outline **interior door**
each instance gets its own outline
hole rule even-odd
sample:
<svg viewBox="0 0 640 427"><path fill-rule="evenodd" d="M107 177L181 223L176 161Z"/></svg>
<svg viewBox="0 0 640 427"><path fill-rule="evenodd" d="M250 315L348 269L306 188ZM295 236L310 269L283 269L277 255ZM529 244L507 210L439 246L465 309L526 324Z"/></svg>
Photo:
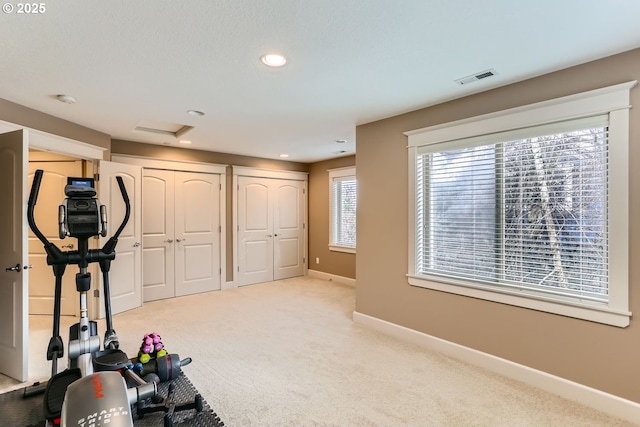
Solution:
<svg viewBox="0 0 640 427"><path fill-rule="evenodd" d="M127 191L131 206L131 216L118 241L115 260L111 262L110 277L110 295L112 315L142 306L142 230L141 226L142 218L142 170L140 166L101 161L99 165L100 172L99 189L100 202L107 205L107 213L108 227L107 236L100 239L101 247L115 233L125 215L125 206L115 176L121 176ZM104 317L104 292L100 292L100 317Z"/></svg>
<svg viewBox="0 0 640 427"><path fill-rule="evenodd" d="M274 280L300 276L304 275L304 256L305 250L304 245L305 239L304 182L291 180L273 180L274 220L273 232L274 230Z"/></svg>
<svg viewBox="0 0 640 427"><path fill-rule="evenodd" d="M238 286L264 282L273 280L273 211L271 202L270 179L256 177L238 176L237 205L237 217L238 263L237 280Z"/></svg>
<svg viewBox="0 0 640 427"><path fill-rule="evenodd" d="M2 223L0 227L0 259L4 264L0 270L0 372L19 381L26 381L28 377L28 271L23 268L28 262L28 252L26 216L28 153L27 132L22 130L0 134L0 170L2 174L0 181L0 192L3 196L2 211Z"/></svg>
<svg viewBox="0 0 640 427"><path fill-rule="evenodd" d="M29 160L29 189L33 179L33 175L36 169L44 170L37 207L34 213L36 223L47 239L63 251L76 249L76 240L71 238L63 240L59 238L58 207L63 201L65 197L64 189L67 183L67 177L81 177L83 172L81 160L58 161L33 161ZM46 256L43 245L29 229L29 264L33 265L30 272L29 293L29 314L53 315L55 280L51 266L47 265ZM61 300L61 315L77 315L79 308L79 299L75 283L75 274L78 268L74 269L68 266L63 277Z"/></svg>
<svg viewBox="0 0 640 427"><path fill-rule="evenodd" d="M143 301L150 301L174 297L175 293L174 281L175 269L174 255L175 249L175 238L174 225L175 221L174 208L174 172L167 170L144 169L143 174L143 287Z"/></svg>
<svg viewBox="0 0 640 427"><path fill-rule="evenodd" d="M179 296L221 289L220 252L220 195L221 191L220 176L216 174L195 173L187 172L175 172L175 295Z"/></svg>

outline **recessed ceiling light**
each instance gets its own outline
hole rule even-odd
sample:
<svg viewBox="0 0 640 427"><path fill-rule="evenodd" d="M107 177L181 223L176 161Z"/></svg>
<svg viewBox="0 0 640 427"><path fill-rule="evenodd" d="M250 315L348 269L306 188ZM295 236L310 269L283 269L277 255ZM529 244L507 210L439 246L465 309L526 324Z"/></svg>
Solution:
<svg viewBox="0 0 640 427"><path fill-rule="evenodd" d="M189 140L182 140L178 141L182 144L183 144L187 145L193 143Z"/></svg>
<svg viewBox="0 0 640 427"><path fill-rule="evenodd" d="M284 158L288 158L289 156L289 154L280 154L280 156L278 157Z"/></svg>
<svg viewBox="0 0 640 427"><path fill-rule="evenodd" d="M339 144L343 144L347 142L345 139L336 139L335 142Z"/></svg>
<svg viewBox="0 0 640 427"><path fill-rule="evenodd" d="M77 101L75 97L68 95L61 94L56 96L56 98L61 102L68 104L73 104Z"/></svg>
<svg viewBox="0 0 640 427"><path fill-rule="evenodd" d="M265 54L267 55L263 55L260 59L262 63L270 67L280 67L285 65L287 61L285 57L281 55L277 54Z"/></svg>
<svg viewBox="0 0 640 427"><path fill-rule="evenodd" d="M190 115L195 116L203 116L205 113L201 111L195 110L189 110L186 112Z"/></svg>

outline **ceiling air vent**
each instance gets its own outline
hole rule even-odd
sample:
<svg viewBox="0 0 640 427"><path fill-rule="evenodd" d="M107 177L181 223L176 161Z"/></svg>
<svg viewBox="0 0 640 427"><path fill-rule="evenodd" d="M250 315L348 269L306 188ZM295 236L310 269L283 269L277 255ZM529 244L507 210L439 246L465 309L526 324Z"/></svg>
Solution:
<svg viewBox="0 0 640 427"><path fill-rule="evenodd" d="M157 134L168 136L179 137L194 128L191 126L180 124L163 122L146 120L141 120L135 128L135 131L142 132L152 133Z"/></svg>
<svg viewBox="0 0 640 427"><path fill-rule="evenodd" d="M472 75L454 80L460 85L465 85L484 79L497 75L497 72L493 69L489 69Z"/></svg>

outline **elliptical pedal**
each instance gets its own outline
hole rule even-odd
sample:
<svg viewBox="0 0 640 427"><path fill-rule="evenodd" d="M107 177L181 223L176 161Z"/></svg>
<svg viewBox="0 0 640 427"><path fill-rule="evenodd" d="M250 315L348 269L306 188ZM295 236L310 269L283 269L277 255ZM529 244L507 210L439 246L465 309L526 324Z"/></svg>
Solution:
<svg viewBox="0 0 640 427"><path fill-rule="evenodd" d="M96 371L112 371L126 369L131 362L126 354L122 351L118 349L114 350L108 349L93 353L93 366Z"/></svg>
<svg viewBox="0 0 640 427"><path fill-rule="evenodd" d="M48 381L43 401L44 405L45 419L50 420L60 418L65 394L68 386L82 377L81 370L78 368L71 368L57 374Z"/></svg>

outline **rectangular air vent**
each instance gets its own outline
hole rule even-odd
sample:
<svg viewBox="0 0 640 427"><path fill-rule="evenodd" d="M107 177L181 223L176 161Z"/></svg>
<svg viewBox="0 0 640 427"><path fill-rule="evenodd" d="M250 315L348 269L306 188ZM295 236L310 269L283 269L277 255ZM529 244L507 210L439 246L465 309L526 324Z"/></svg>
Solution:
<svg viewBox="0 0 640 427"><path fill-rule="evenodd" d="M454 81L460 85L465 85L484 79L491 77L496 75L497 73L493 68L488 70L482 71L469 76L454 80Z"/></svg>
<svg viewBox="0 0 640 427"><path fill-rule="evenodd" d="M135 131L142 132L152 133L176 137L176 138L180 136L194 128L191 126L180 124L163 122L146 120L141 120L135 128Z"/></svg>

